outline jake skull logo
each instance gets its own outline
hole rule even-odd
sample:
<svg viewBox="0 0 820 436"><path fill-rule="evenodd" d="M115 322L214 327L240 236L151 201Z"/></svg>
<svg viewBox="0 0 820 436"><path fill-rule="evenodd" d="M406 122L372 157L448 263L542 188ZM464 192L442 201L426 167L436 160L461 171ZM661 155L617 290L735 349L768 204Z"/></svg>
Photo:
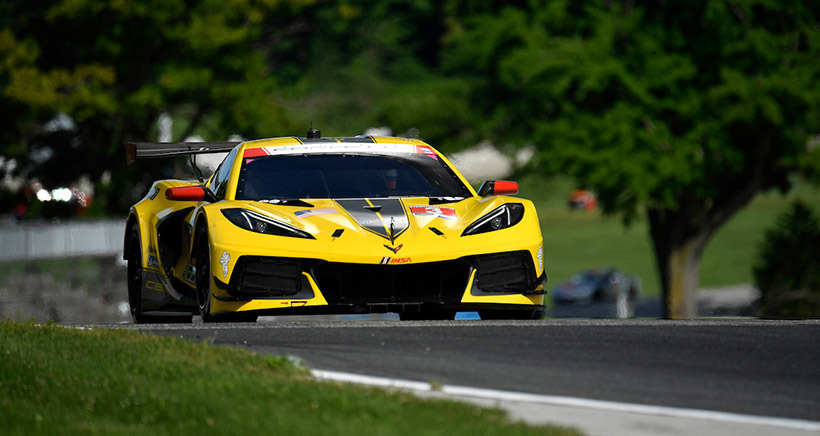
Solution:
<svg viewBox="0 0 820 436"><path fill-rule="evenodd" d="M222 256L220 257L219 261L222 266L223 277L226 278L228 273L228 267L230 259L230 255L226 252L223 252Z"/></svg>

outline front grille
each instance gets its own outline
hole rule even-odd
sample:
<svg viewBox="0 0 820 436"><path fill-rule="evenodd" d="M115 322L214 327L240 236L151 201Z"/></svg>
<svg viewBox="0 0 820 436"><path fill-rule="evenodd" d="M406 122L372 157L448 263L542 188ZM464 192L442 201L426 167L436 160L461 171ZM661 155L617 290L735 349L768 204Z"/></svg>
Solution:
<svg viewBox="0 0 820 436"><path fill-rule="evenodd" d="M329 304L386 303L401 302L438 303L456 303L460 301L468 283L470 272L470 264L460 260L403 265L375 265L326 262L314 267L313 276Z"/></svg>
<svg viewBox="0 0 820 436"><path fill-rule="evenodd" d="M480 290L486 292L502 292L531 290L537 286L537 278L530 254L526 251L511 252L476 256L470 258L477 270L477 285Z"/></svg>
<svg viewBox="0 0 820 436"><path fill-rule="evenodd" d="M539 284L529 251L512 252L472 256L448 261L397 265L337 263L310 259L255 256L243 256L238 259L227 290L233 297L242 298L312 298L312 289L302 273L307 271L313 278L329 304L435 303L459 303L468 284L472 269L476 270L476 281L472 293L513 293L532 290Z"/></svg>
<svg viewBox="0 0 820 436"><path fill-rule="evenodd" d="M306 260L285 258L254 256L243 256L238 260L230 283L231 293L238 297L258 298L267 297L278 297L296 295L302 290L302 273Z"/></svg>

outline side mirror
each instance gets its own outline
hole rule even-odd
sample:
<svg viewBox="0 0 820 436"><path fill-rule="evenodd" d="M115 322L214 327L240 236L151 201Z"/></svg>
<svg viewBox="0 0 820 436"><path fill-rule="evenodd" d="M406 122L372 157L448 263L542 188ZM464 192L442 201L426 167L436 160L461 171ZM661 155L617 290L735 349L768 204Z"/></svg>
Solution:
<svg viewBox="0 0 820 436"><path fill-rule="evenodd" d="M481 186L478 193L479 196L484 197L503 195L514 195L518 193L519 189L518 183L513 181L485 181Z"/></svg>
<svg viewBox="0 0 820 436"><path fill-rule="evenodd" d="M182 186L167 189L165 193L166 199L172 201L207 201L212 202L215 200L209 190L203 186Z"/></svg>

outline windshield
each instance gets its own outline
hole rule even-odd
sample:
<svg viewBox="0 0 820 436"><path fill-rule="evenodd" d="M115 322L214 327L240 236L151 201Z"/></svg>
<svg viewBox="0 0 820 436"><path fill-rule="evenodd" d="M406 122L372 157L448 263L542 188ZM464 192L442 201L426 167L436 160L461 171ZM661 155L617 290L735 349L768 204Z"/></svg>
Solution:
<svg viewBox="0 0 820 436"><path fill-rule="evenodd" d="M314 154L310 155L281 155L253 158L244 158L237 188L236 200L257 200L327 198L423 197L467 197L471 195L466 187L441 160L418 154L396 155L351 155Z"/></svg>

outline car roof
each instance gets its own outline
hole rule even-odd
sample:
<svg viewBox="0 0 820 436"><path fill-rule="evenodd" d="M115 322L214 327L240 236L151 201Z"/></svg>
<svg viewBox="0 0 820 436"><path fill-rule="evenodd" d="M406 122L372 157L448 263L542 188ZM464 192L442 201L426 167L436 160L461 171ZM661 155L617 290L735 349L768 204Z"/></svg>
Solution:
<svg viewBox="0 0 820 436"><path fill-rule="evenodd" d="M412 138L377 136L303 138L290 136L252 140L239 143L235 148L238 158L259 158L267 156L280 155L339 154L355 154L420 156L437 160L450 168L472 196L478 195L470 184L451 162L442 154L424 141ZM239 165L231 176L235 183L239 176Z"/></svg>
<svg viewBox="0 0 820 436"><path fill-rule="evenodd" d="M286 137L262 139L244 142L241 146L245 150L242 154L246 157L272 155L297 154L342 153L406 154L440 155L435 149L421 140L410 138L367 136L358 136L356 137L335 137L313 138Z"/></svg>

